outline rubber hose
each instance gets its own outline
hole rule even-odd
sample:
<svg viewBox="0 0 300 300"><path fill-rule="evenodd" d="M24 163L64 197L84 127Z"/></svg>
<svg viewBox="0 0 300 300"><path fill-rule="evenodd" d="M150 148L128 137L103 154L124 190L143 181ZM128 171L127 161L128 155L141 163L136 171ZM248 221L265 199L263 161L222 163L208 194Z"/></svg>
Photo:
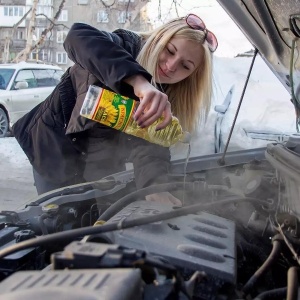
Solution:
<svg viewBox="0 0 300 300"><path fill-rule="evenodd" d="M277 240L273 240L273 247L271 252L269 256L263 264L252 276L247 282L242 289L243 292L246 296L250 291L253 287L254 287L258 280L260 278L266 273L277 258L279 256L281 249L281 242Z"/></svg>
<svg viewBox="0 0 300 300"><path fill-rule="evenodd" d="M290 269L289 267L288 273L287 292L287 300L297 300L298 296L298 268L296 267L291 267Z"/></svg>
<svg viewBox="0 0 300 300"><path fill-rule="evenodd" d="M48 233L48 231L46 225L45 226L44 220L48 218L48 215L44 213L45 214L40 215L38 218L38 220L40 227L41 230L43 235L47 235Z"/></svg>
<svg viewBox="0 0 300 300"><path fill-rule="evenodd" d="M287 292L287 288L285 286L284 288L280 288L267 291L260 294L253 299L256 300L266 300L268 299L273 300L277 299L281 300L285 298Z"/></svg>

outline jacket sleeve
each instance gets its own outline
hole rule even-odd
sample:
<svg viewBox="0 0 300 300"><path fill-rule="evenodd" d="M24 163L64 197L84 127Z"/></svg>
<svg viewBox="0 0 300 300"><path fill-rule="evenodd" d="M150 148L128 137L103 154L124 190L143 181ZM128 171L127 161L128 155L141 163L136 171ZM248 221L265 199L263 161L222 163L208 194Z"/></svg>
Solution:
<svg viewBox="0 0 300 300"><path fill-rule="evenodd" d="M138 189L151 185L155 184L164 183L168 181L168 173L170 165L170 152L169 148L160 146L132 136L131 141L132 148L130 160L133 162L135 179L136 185Z"/></svg>
<svg viewBox="0 0 300 300"><path fill-rule="evenodd" d="M105 85L117 92L122 93L122 90L128 89L128 85L123 80L133 75L143 75L147 80L151 81L151 75L137 63L132 52L138 52L139 44L140 43L137 37L126 41L122 38L122 34L112 33L101 31L89 25L81 23L75 23L71 28L64 42L64 47L69 57L74 63L79 64L82 68L87 70L95 76Z"/></svg>

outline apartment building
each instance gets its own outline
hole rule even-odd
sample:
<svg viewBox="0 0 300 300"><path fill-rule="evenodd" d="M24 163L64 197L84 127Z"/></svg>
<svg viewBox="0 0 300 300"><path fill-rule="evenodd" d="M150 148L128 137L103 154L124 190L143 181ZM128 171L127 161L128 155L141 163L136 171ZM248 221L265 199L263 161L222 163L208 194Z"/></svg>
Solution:
<svg viewBox="0 0 300 300"><path fill-rule="evenodd" d="M69 29L74 22L82 22L87 23L99 29L111 31L117 28L124 28L137 31L144 31L152 28L147 15L147 4L150 0L66 0L58 20L52 31L47 34L45 41L42 45L31 53L29 59L34 60L40 60L49 63L57 64L65 69L72 64L64 50L63 43L65 37ZM13 60L16 56L26 46L27 30L31 12L26 16L25 15L32 6L32 0L0 0L0 62ZM35 24L32 37L34 45L38 41L43 31L50 25L50 21L57 12L62 0L39 0L37 8ZM24 18L22 22L19 21Z"/></svg>

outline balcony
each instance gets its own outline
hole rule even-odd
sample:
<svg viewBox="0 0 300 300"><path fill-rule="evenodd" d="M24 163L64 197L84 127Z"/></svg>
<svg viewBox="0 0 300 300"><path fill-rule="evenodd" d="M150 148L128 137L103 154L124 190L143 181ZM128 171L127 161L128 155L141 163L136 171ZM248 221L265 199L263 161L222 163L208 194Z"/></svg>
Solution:
<svg viewBox="0 0 300 300"><path fill-rule="evenodd" d="M10 44L10 47L16 49L24 49L26 45L26 40L22 39L13 39Z"/></svg>
<svg viewBox="0 0 300 300"><path fill-rule="evenodd" d="M26 42L26 40L15 40L17 39L10 41L10 51L13 52L19 51L25 48ZM0 39L1 49L3 50L6 40L7 39Z"/></svg>
<svg viewBox="0 0 300 300"><path fill-rule="evenodd" d="M25 6L26 4L26 0L14 0L13 3L13 5L18 6ZM0 5L12 5L12 1L10 0L0 0Z"/></svg>
<svg viewBox="0 0 300 300"><path fill-rule="evenodd" d="M10 52L18 52L22 50L26 47L26 40L19 40L15 39L10 42ZM46 40L44 44L41 48L42 49L53 49L55 46L55 44L53 40ZM1 50L3 51L5 43L5 39L0 39Z"/></svg>

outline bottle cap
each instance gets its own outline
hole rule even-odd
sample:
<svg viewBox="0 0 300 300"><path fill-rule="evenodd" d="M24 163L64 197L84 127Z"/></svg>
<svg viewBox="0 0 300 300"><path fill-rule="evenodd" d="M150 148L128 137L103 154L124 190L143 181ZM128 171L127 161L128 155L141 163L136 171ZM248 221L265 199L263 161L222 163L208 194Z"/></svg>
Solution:
<svg viewBox="0 0 300 300"><path fill-rule="evenodd" d="M192 136L189 132L185 131L184 133L183 131L183 135L180 141L183 143L190 143Z"/></svg>

